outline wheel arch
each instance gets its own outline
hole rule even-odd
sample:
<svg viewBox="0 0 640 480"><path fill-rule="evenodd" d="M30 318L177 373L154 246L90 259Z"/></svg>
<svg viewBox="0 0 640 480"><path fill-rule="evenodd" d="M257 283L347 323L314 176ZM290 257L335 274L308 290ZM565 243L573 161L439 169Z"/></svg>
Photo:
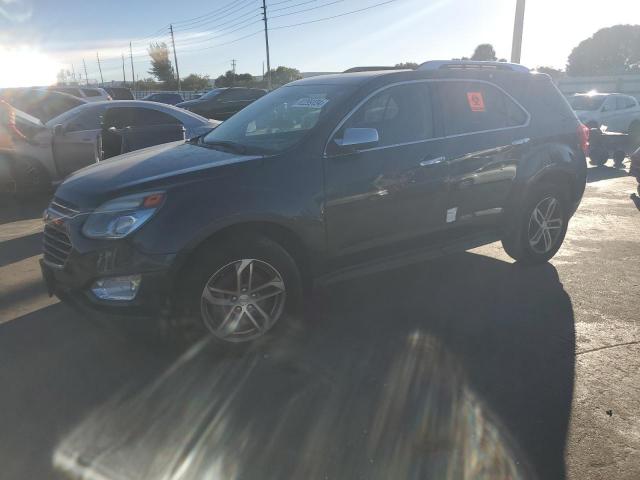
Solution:
<svg viewBox="0 0 640 480"><path fill-rule="evenodd" d="M282 246L293 258L298 268L305 287L311 285L312 271L312 264L309 249L300 235L291 228L278 222L270 220L248 220L226 225L209 233L189 248L179 261L176 276L180 281L184 279L193 264L205 249L216 244L216 243L254 236L263 236Z"/></svg>

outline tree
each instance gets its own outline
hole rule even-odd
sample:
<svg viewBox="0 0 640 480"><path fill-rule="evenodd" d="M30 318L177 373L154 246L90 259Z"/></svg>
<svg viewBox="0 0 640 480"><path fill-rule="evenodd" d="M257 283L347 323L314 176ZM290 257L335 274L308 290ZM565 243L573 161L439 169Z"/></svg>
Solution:
<svg viewBox="0 0 640 480"><path fill-rule="evenodd" d="M620 74L635 71L640 71L640 25L617 25L612 27L602 29L598 31L591 37L581 42L578 46L574 48L568 59L567 71L570 75L577 76Z"/></svg>
<svg viewBox="0 0 640 480"><path fill-rule="evenodd" d="M181 85L183 90L190 91L197 91L207 89L210 81L209 76L205 75L191 74L181 80Z"/></svg>
<svg viewBox="0 0 640 480"><path fill-rule="evenodd" d="M279 66L274 70L270 70L271 76L271 82L273 87L281 86L292 81L297 80L303 78L299 70L292 68L283 66ZM265 84L269 74L268 71L263 79Z"/></svg>
<svg viewBox="0 0 640 480"><path fill-rule="evenodd" d="M490 44L481 44L476 47L473 56L472 54L471 60L478 61L496 61L497 59L496 53L494 47Z"/></svg>
<svg viewBox="0 0 640 480"><path fill-rule="evenodd" d="M249 73L239 74L235 74L232 70L228 70L225 74L218 77L215 81L215 87L222 87L243 86L245 87L252 86L254 82L253 76Z"/></svg>
<svg viewBox="0 0 640 480"><path fill-rule="evenodd" d="M417 63L413 62L402 62L395 65L395 68L404 69L413 69L413 70L417 69L419 65Z"/></svg>
<svg viewBox="0 0 640 480"><path fill-rule="evenodd" d="M537 72L546 74L550 76L555 81L557 81L564 73L564 71L550 67L540 66L535 69Z"/></svg>
<svg viewBox="0 0 640 480"><path fill-rule="evenodd" d="M151 68L148 73L154 76L159 81L163 83L165 88L172 88L175 82L174 72L171 61L170 62L168 49L166 43L163 42L159 43L151 43L148 49L149 56L151 57Z"/></svg>

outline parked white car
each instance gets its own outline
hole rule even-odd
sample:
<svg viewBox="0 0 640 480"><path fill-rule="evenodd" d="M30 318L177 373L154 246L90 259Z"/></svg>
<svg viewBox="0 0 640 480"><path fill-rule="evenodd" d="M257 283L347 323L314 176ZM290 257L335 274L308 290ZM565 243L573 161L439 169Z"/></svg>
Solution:
<svg viewBox="0 0 640 480"><path fill-rule="evenodd" d="M634 96L615 93L598 93L590 94L577 94L569 98L569 102L580 120L586 125L591 128L599 128L606 125L608 131L627 133L631 133L635 138L640 138L640 105Z"/></svg>
<svg viewBox="0 0 640 480"><path fill-rule="evenodd" d="M88 102L95 102L112 100L112 98L104 89L95 87L66 86L54 86L49 88L49 89L57 92L69 94L82 99Z"/></svg>

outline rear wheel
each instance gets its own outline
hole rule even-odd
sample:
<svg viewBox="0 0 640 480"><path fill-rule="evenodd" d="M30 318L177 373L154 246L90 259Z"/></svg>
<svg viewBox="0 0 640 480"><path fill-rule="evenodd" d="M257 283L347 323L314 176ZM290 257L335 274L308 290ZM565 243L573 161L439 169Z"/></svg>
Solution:
<svg viewBox="0 0 640 480"><path fill-rule="evenodd" d="M625 158L626 158L626 154L624 151L618 150L614 152L613 157L614 162L616 167L618 167L618 168L622 166Z"/></svg>
<svg viewBox="0 0 640 480"><path fill-rule="evenodd" d="M605 165L608 159L608 152L601 148L591 148L589 152L589 156L592 164L599 166Z"/></svg>
<svg viewBox="0 0 640 480"><path fill-rule="evenodd" d="M252 239L218 242L202 250L192 269L185 294L188 310L213 336L224 342L239 343L252 341L264 336L278 326L293 319L299 311L302 299L302 288L300 274L294 260L284 248L264 236Z"/></svg>
<svg viewBox="0 0 640 480"><path fill-rule="evenodd" d="M563 191L554 185L541 185L533 190L525 202L521 212L517 215L513 225L506 231L502 241L504 249L512 258L521 263L528 264L542 263L547 261L555 255L561 246L566 233L569 217L566 196Z"/></svg>

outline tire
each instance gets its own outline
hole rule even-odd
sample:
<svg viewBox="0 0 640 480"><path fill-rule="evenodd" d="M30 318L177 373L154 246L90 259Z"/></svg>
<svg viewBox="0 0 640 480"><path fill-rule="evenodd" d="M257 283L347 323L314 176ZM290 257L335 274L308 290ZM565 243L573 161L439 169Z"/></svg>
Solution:
<svg viewBox="0 0 640 480"><path fill-rule="evenodd" d="M514 216L513 224L507 227L502 240L503 247L507 254L519 263L524 264L538 264L546 262L554 256L561 246L565 237L569 219L567 195L558 187L550 184L542 184L533 188L523 203L523 207ZM543 233L535 242L536 236L542 228L539 221L543 219L544 225L549 221L549 225L545 228L549 235ZM552 202L548 199L553 199L555 204L548 218L544 218ZM542 218L538 214L534 217L536 209L543 214ZM546 238L550 239L548 244Z"/></svg>
<svg viewBox="0 0 640 480"><path fill-rule="evenodd" d="M301 275L294 259L281 245L263 236L255 236L250 238L234 239L209 243L199 250L187 273L186 290L182 293L183 311L200 326L204 326L216 339L224 343L246 343L271 334L294 321L301 310L303 294ZM241 285L238 285L238 271L240 271Z"/></svg>
<svg viewBox="0 0 640 480"><path fill-rule="evenodd" d="M51 180L49 175L45 168L35 159L27 157L14 156L11 160L12 173L16 183L16 193L19 197L28 196L32 194L47 193L51 191Z"/></svg>
<svg viewBox="0 0 640 480"><path fill-rule="evenodd" d="M623 165L624 159L626 158L626 154L624 151L618 150L614 152L613 157L614 162L615 166L619 168Z"/></svg>
<svg viewBox="0 0 640 480"><path fill-rule="evenodd" d="M603 149L599 148L593 148L589 150L589 155L591 163L598 166L602 166L606 164L609 156L607 151Z"/></svg>

